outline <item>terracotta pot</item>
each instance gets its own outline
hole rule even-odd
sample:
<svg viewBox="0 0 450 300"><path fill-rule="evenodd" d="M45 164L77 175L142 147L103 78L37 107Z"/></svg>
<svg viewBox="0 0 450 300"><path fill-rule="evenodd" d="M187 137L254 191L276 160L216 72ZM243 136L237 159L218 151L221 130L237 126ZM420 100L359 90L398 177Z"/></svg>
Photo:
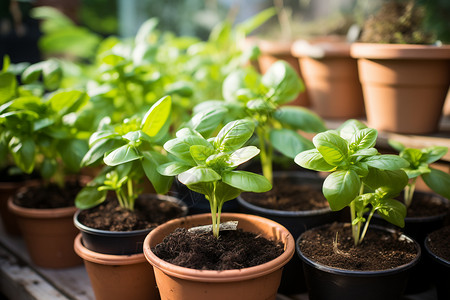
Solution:
<svg viewBox="0 0 450 300"><path fill-rule="evenodd" d="M299 244L303 237L303 233L296 241L296 250L303 263L305 271L305 276L307 280L309 299L314 300L360 299L373 300L397 300L401 298L407 282L409 272L417 263L421 255L421 249L417 242L404 235L401 238L407 239L414 244L417 255L413 260L406 264L387 270L356 271L330 267L322 264L314 260L314 258L306 257L301 250ZM389 230L382 227L370 226L371 230L381 230L385 231ZM309 230L316 230L314 228Z"/></svg>
<svg viewBox="0 0 450 300"><path fill-rule="evenodd" d="M38 266L46 268L66 268L79 265L83 262L76 254L73 249L73 241L78 233L78 229L73 224L73 216L76 211L76 206L62 208L46 209L42 209L24 208L13 203L13 199L11 196L8 201L8 208L16 215L19 226L32 262Z"/></svg>
<svg viewBox="0 0 450 300"><path fill-rule="evenodd" d="M94 293L96 300L121 300L125 299L142 300L157 300L159 298L154 277L153 269L146 260L143 253L128 255L117 255L105 254L89 250L83 245L81 233L75 239L73 244L75 252L83 259Z"/></svg>
<svg viewBox="0 0 450 300"><path fill-rule="evenodd" d="M358 77L357 61L350 56L350 44L346 42L336 39L311 41L298 40L292 46L292 53L298 60L303 74L311 105L311 108L323 118L335 118L339 119L358 118L364 116L364 104L361 86Z"/></svg>
<svg viewBox="0 0 450 300"><path fill-rule="evenodd" d="M280 282L283 266L292 258L294 251L294 239L287 229L275 222L261 217L243 214L224 213L221 217L221 222L232 220L240 221L238 227L244 230L260 234L267 238L282 241L285 246L285 252L277 258L261 265L242 269L220 271L206 270L197 270L174 265L160 259L150 250L159 243L169 234L178 227L188 228L211 223L211 215L206 213L173 220L159 226L148 235L144 242L144 254L149 262L154 267L155 277L162 300L204 300L208 299L223 300L247 300L276 299L277 290Z"/></svg>
<svg viewBox="0 0 450 300"><path fill-rule="evenodd" d="M301 79L304 80L304 76L297 59L291 54L291 50L292 42L280 41L275 41L260 39L254 39L253 42L260 48L261 52L260 56L258 58L259 71L264 75L273 63L279 60L283 60L290 64L290 66L294 68ZM297 97L294 101L289 103L289 105L297 105L307 107L311 104L310 103L307 89L303 92Z"/></svg>
<svg viewBox="0 0 450 300"><path fill-rule="evenodd" d="M358 59L359 75L363 90L367 118L369 126L379 130L410 134L425 134L432 133L437 131L444 103L450 85L450 45L440 46L421 45L354 43L351 48L351 56Z"/></svg>

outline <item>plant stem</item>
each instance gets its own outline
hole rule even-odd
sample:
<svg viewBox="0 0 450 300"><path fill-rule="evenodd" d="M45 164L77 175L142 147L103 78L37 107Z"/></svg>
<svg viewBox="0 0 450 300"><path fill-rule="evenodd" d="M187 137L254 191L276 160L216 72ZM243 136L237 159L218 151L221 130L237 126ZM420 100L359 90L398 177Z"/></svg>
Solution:
<svg viewBox="0 0 450 300"><path fill-rule="evenodd" d="M407 185L405 188L404 193L404 200L406 208L408 208L411 204L415 189L417 177L416 177L412 179L411 180Z"/></svg>
<svg viewBox="0 0 450 300"><path fill-rule="evenodd" d="M353 200L350 204L350 209L352 228L352 233L355 246L358 245L359 241L359 234L358 227L357 225L353 225L353 221L354 221L356 217L356 212L355 203Z"/></svg>
<svg viewBox="0 0 450 300"><path fill-rule="evenodd" d="M371 219L375 212L375 208L372 208L372 209L365 223L365 225L359 241L360 244L363 240L368 229L369 224L371 220Z"/></svg>
<svg viewBox="0 0 450 300"><path fill-rule="evenodd" d="M259 140L260 156L263 175L267 178L270 183L273 184L273 180L272 159L272 153L273 151L272 147L270 143L266 143L266 134L264 130L260 127L257 128L257 133Z"/></svg>
<svg viewBox="0 0 450 300"><path fill-rule="evenodd" d="M127 181L128 195L129 202L128 205L130 210L134 210L134 203L135 198L133 192L133 185L131 180L129 180Z"/></svg>
<svg viewBox="0 0 450 300"><path fill-rule="evenodd" d="M213 234L217 239L219 236L220 216L220 214L218 214L218 209L216 195L215 193L216 189L216 182L214 182L213 185L213 190L211 194L209 195L210 201L211 212L212 218L212 222Z"/></svg>

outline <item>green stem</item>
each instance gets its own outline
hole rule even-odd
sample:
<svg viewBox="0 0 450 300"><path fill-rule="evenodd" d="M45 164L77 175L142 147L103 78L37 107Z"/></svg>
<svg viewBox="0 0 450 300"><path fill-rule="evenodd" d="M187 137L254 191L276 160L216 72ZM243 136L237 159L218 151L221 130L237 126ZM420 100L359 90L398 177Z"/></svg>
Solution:
<svg viewBox="0 0 450 300"><path fill-rule="evenodd" d="M135 198L133 192L133 187L132 180L128 180L127 182L128 194L129 203L128 204L130 210L134 210L134 203Z"/></svg>
<svg viewBox="0 0 450 300"><path fill-rule="evenodd" d="M352 228L352 233L355 246L358 245L359 241L359 234L358 227L357 225L353 225L353 222L356 218L356 212L355 203L353 200L350 204L350 209Z"/></svg>
<svg viewBox="0 0 450 300"><path fill-rule="evenodd" d="M404 198L405 206L408 208L411 204L412 200L415 190L416 183L417 177L411 180L411 182L409 182L405 188L404 193Z"/></svg>
<svg viewBox="0 0 450 300"><path fill-rule="evenodd" d="M219 236L220 216L220 213L218 217L218 210L217 201L215 193L216 189L216 182L214 182L213 187L214 185L213 191L210 195L210 201L212 220L213 234L217 239Z"/></svg>
<svg viewBox="0 0 450 300"><path fill-rule="evenodd" d="M363 231L360 238L359 242L360 244L363 240L368 229L370 221L371 221L371 219L375 212L375 208L373 208L370 213L365 224Z"/></svg>
<svg viewBox="0 0 450 300"><path fill-rule="evenodd" d="M273 180L272 159L272 154L273 150L271 145L270 143L266 143L266 135L264 131L261 127L257 127L257 133L259 140L260 156L263 175L267 178L270 183L273 184Z"/></svg>

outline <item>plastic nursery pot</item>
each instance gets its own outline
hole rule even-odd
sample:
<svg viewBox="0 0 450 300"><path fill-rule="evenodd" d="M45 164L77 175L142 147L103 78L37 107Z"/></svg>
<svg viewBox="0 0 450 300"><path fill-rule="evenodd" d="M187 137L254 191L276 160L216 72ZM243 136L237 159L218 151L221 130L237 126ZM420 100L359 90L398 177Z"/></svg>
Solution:
<svg viewBox="0 0 450 300"><path fill-rule="evenodd" d="M431 259L431 264L429 272L425 275L431 276L434 280L435 286L436 286L437 298L439 300L446 300L450 299L450 284L449 286L450 278L450 261L446 260L435 253L432 249L431 244L433 243L432 238L432 232L426 238L424 243L424 247L428 257ZM448 225L446 229L450 228Z"/></svg>
<svg viewBox="0 0 450 300"><path fill-rule="evenodd" d="M106 254L125 255L140 253L142 253L142 248L143 242L148 233L152 230L152 228L139 230L127 231L114 231L102 230L89 227L83 224L79 220L79 216L82 210L78 210L73 217L73 222L80 231L81 232L84 246L90 250L97 252ZM188 210L186 205L176 197L153 194L145 194L145 196L159 199L165 201L176 203L182 208L183 212L181 216L185 216Z"/></svg>
<svg viewBox="0 0 450 300"><path fill-rule="evenodd" d="M62 208L44 209L25 208L14 204L12 196L8 201L8 208L16 215L19 226L26 244L27 250L33 263L40 267L49 268L66 268L76 266L82 264L82 261L74 251L73 246L73 241L79 231L73 224L73 216L76 210L75 206Z"/></svg>
<svg viewBox="0 0 450 300"><path fill-rule="evenodd" d="M292 235L296 240L302 233L308 229L332 222L337 221L339 217L339 213L331 211L329 207L315 210L301 211L285 211L265 208L253 204L245 200L245 195L240 195L238 200L242 212L260 216L270 219L282 225L288 229ZM292 294L306 291L306 285L301 260L295 255L285 267L283 271L282 281L278 292L286 294ZM290 182L294 185L304 184L310 185L320 191L321 190L324 179L319 177L316 173L308 172L287 171L274 172L274 176L275 180L282 178L282 180Z"/></svg>
<svg viewBox="0 0 450 300"><path fill-rule="evenodd" d="M188 214L191 215L207 213L211 210L209 201L205 197L203 194L198 193L191 190L185 185L175 179L175 184L177 196L188 208ZM237 199L233 199L224 203L222 210L223 212L236 213L239 209L239 205Z"/></svg>
<svg viewBox="0 0 450 300"><path fill-rule="evenodd" d="M73 246L77 254L83 259L86 270L89 276L96 300L121 300L125 299L142 300L157 300L159 298L154 277L153 269L146 260L143 253L130 255L118 255L104 254L89 250L83 244L81 234L78 234L74 241Z"/></svg>
<svg viewBox="0 0 450 300"><path fill-rule="evenodd" d="M259 300L263 299L272 300L276 299L277 290L280 282L283 266L292 258L294 251L294 239L287 229L275 222L258 216L230 213L223 213L221 217L222 222L233 220L239 222L238 228L251 232L260 234L266 238L283 242L285 246L285 250L280 256L273 260L257 266L240 269L219 271L209 270L198 270L177 266L160 259L152 252L153 248L175 229L181 227L188 228L211 223L211 214L200 214L177 219L164 223L149 233L144 242L144 254L149 263L153 265L157 284L162 300L208 300L213 298L217 300Z"/></svg>
<svg viewBox="0 0 450 300"><path fill-rule="evenodd" d="M450 45L437 46L429 45L387 44L353 43L351 49L351 56L358 59L359 77L362 85L367 118L370 127L383 131L388 131L409 134L424 134L436 132L438 128L439 123L450 82Z"/></svg>
<svg viewBox="0 0 450 300"><path fill-rule="evenodd" d="M354 299L377 300L381 299L386 300L396 300L401 299L408 279L409 272L417 263L421 255L421 250L419 244L412 239L404 235L400 237L408 240L414 244L417 251L416 257L408 263L388 270L372 271L360 271L348 270L330 267L319 263L310 258L306 257L302 252L299 245L303 235L296 240L296 251L303 263L308 288L309 300L341 300ZM389 231L389 229L378 226L371 226L369 230L380 230Z"/></svg>
<svg viewBox="0 0 450 300"><path fill-rule="evenodd" d="M292 53L297 59L304 76L303 76L308 93L312 109L320 116L325 118L344 119L361 117L365 115L362 90L358 75L357 61L350 56L350 44L340 39L330 39L313 40L313 41L298 40L292 46Z"/></svg>

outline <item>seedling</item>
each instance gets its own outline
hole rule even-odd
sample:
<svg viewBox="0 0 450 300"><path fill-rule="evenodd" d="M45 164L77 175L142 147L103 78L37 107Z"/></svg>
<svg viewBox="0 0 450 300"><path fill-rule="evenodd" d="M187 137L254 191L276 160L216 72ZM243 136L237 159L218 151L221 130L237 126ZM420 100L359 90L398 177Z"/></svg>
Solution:
<svg viewBox="0 0 450 300"><path fill-rule="evenodd" d="M163 148L175 158L170 162L158 167L158 171L164 176L178 176L178 180L193 191L203 194L210 204L212 219L213 235L219 238L220 218L223 204L227 201L234 199L243 191L258 192L264 192L270 190L272 186L264 176L241 170L233 170L239 165L258 155L259 149L254 146L242 147L252 135L255 127L253 122L248 120L237 120L226 124L214 138L206 139L199 133L193 129L185 128L178 131L175 138L166 142Z"/></svg>
<svg viewBox="0 0 450 300"><path fill-rule="evenodd" d="M295 158L295 162L302 167L318 171L330 172L323 184L323 193L329 203L331 209L337 211L349 206L351 215L352 232L355 245L361 244L369 226L370 220L375 212L389 222L403 228L406 214L406 207L400 202L394 199L404 188L409 180L403 169L409 165L405 159L397 155L381 154L374 148L378 132L374 129L368 128L362 123L356 120L349 120L336 130L330 130L316 135L313 139L314 149L301 152Z"/></svg>

